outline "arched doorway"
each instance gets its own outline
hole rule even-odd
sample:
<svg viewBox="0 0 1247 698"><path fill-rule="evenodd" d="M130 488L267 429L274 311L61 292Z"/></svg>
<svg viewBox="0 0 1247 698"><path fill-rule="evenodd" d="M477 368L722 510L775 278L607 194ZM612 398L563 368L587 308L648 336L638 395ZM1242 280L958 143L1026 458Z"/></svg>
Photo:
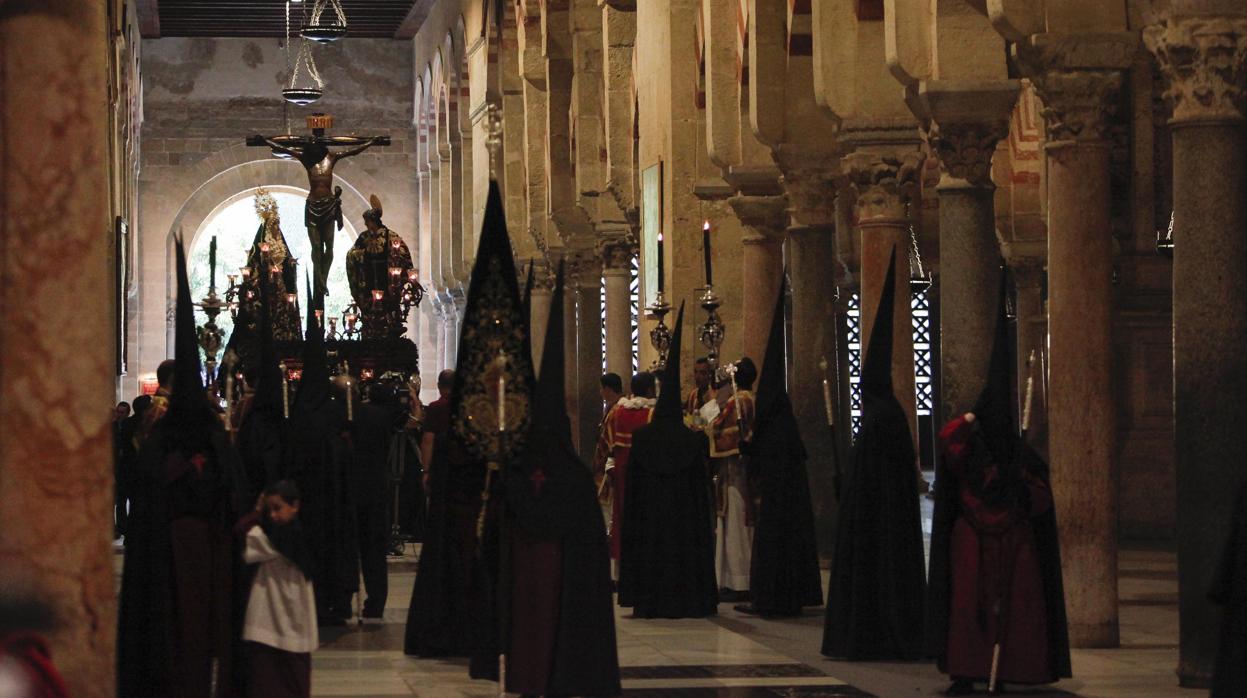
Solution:
<svg viewBox="0 0 1247 698"><path fill-rule="evenodd" d="M260 224L254 205L254 197L258 188L252 188L232 196L219 204L204 220L191 240L188 252L188 272L192 297L196 303L208 295L210 270L209 253L212 238L217 240L216 290L222 297L229 285L228 274L237 275L246 262L246 258ZM282 185L265 186L277 202L281 229L290 252L299 263L299 306L306 312L307 285L306 278L310 277L310 242L303 224L303 212L307 191L300 188ZM328 294L325 304L326 316L340 318L347 306L352 302L345 270L345 256L357 237L356 228L347 220L342 230L338 231L334 241L333 260L328 279ZM229 312L221 312L216 321L227 341L234 326ZM197 322L207 322L201 311L197 311Z"/></svg>

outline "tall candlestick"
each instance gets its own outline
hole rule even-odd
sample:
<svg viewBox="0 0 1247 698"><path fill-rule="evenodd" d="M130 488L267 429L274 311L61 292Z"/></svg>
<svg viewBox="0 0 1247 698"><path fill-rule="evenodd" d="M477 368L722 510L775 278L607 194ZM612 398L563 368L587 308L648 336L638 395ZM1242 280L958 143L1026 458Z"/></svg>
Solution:
<svg viewBox="0 0 1247 698"><path fill-rule="evenodd" d="M711 226L708 220L703 224L703 248L706 285L709 287L713 285L712 276L712 270L710 232Z"/></svg>
<svg viewBox="0 0 1247 698"><path fill-rule="evenodd" d="M229 370L226 376L224 389L225 407L225 424L227 433L233 431L232 424L232 397L234 382L233 370Z"/></svg>
<svg viewBox="0 0 1247 698"><path fill-rule="evenodd" d="M663 235L661 231L657 234L657 288L659 293L662 293L664 289L664 272Z"/></svg>
<svg viewBox="0 0 1247 698"><path fill-rule="evenodd" d="M217 237L214 235L211 240L209 251L210 275L210 289L215 289L215 280L217 253Z"/></svg>
<svg viewBox="0 0 1247 698"><path fill-rule="evenodd" d="M826 374L828 364L825 357L820 358L819 366L824 375L822 379L823 395L827 422L828 426L834 426L834 415L831 388L829 380Z"/></svg>

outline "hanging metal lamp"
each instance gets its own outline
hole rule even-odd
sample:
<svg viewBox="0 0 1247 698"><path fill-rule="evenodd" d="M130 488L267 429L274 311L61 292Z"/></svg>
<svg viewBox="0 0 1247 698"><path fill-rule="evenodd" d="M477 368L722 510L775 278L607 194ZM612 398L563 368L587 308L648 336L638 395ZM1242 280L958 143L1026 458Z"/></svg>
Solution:
<svg viewBox="0 0 1247 698"><path fill-rule="evenodd" d="M339 0L316 0L309 19L301 28L300 34L303 38L322 43L329 43L337 40L345 36L347 32L347 22L345 14ZM332 8L332 12L328 17L325 11Z"/></svg>
<svg viewBox="0 0 1247 698"><path fill-rule="evenodd" d="M288 85L281 91L285 100L296 105L304 106L314 103L323 96L323 82L319 74L311 53L310 43L306 39L302 41L298 56L295 61ZM306 71L307 79L300 80L300 75Z"/></svg>

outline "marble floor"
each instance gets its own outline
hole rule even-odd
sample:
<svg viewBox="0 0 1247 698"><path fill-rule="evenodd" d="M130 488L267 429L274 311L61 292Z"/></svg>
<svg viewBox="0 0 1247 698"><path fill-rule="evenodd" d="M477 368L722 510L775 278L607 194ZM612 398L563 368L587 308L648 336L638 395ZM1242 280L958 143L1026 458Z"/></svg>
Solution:
<svg viewBox="0 0 1247 698"><path fill-rule="evenodd" d="M724 602L717 617L693 620L640 620L617 614L618 642L626 695L648 696L871 696L894 697L935 695L948 685L931 663L852 663L828 661L819 654L822 626L821 608L797 619L766 620L740 614ZM1121 649L1074 651L1074 678L1045 689L1021 689L1010 692L1028 696L1082 696L1102 698L1143 698L1165 696L1203 696L1204 692L1177 688L1174 670L1177 662L1177 590L1175 557L1171 552L1128 548L1120 553ZM415 572L414 556L390 559L390 600L383 623L322 630L322 647L313 657L313 696L496 696L496 684L467 679L466 661L415 659L402 654L403 626Z"/></svg>

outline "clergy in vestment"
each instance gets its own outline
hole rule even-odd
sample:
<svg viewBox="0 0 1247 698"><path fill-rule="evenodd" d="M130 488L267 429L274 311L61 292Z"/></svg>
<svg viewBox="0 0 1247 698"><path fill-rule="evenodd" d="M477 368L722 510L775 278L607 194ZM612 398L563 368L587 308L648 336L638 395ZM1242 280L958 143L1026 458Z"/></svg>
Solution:
<svg viewBox="0 0 1247 698"><path fill-rule="evenodd" d="M750 575L751 604L735 607L742 612L767 616L798 616L804 607L821 605L823 600L812 503L806 468L807 456L785 385L784 312L785 289L781 286L773 317L756 398L756 414L752 439L744 447L756 510Z"/></svg>
<svg viewBox="0 0 1247 698"><path fill-rule="evenodd" d="M754 396L751 391L757 376L757 369L751 357L744 357L736 363L733 379L735 385L721 411L710 424L710 467L714 483L716 514L716 578L724 601L739 601L747 599L750 586L750 560L753 542L753 502L748 479L746 458L742 456L741 447L751 439L755 412Z"/></svg>
<svg viewBox="0 0 1247 698"><path fill-rule="evenodd" d="M618 590L619 605L633 608L635 618L669 618L702 617L716 613L718 601L714 570L714 539L711 527L711 506L706 458L707 448L705 433L690 430L684 425L680 386L680 353L683 312L682 306L674 327L667 364L662 373L662 389L651 422L634 432L627 477L627 498L624 503Z"/></svg>
<svg viewBox="0 0 1247 698"><path fill-rule="evenodd" d="M199 698L231 694L238 634L232 610L235 547L231 529L241 506L241 465L204 390L183 246L177 241L176 367L167 412L154 426L142 446L132 484L131 510L123 571L118 626L117 663L117 693L124 698L177 696Z"/></svg>
<svg viewBox="0 0 1247 698"><path fill-rule="evenodd" d="M624 521L623 512L626 499L627 476L634 431L650 422L656 402L655 397L655 380L653 374L642 372L633 375L630 384L631 394L619 400L606 423L602 437L609 446L610 454L605 462L603 488L599 490L603 497L609 497L611 504L610 536L612 559L619 560Z"/></svg>
<svg viewBox="0 0 1247 698"><path fill-rule="evenodd" d="M841 499L827 600L822 654L852 660L910 660L922 657L925 584L923 542L917 485L914 470L916 456L906 414L894 395L891 376L893 319L896 270L894 250L885 280L862 371L861 386L863 409L861 428L852 451L851 466Z"/></svg>

